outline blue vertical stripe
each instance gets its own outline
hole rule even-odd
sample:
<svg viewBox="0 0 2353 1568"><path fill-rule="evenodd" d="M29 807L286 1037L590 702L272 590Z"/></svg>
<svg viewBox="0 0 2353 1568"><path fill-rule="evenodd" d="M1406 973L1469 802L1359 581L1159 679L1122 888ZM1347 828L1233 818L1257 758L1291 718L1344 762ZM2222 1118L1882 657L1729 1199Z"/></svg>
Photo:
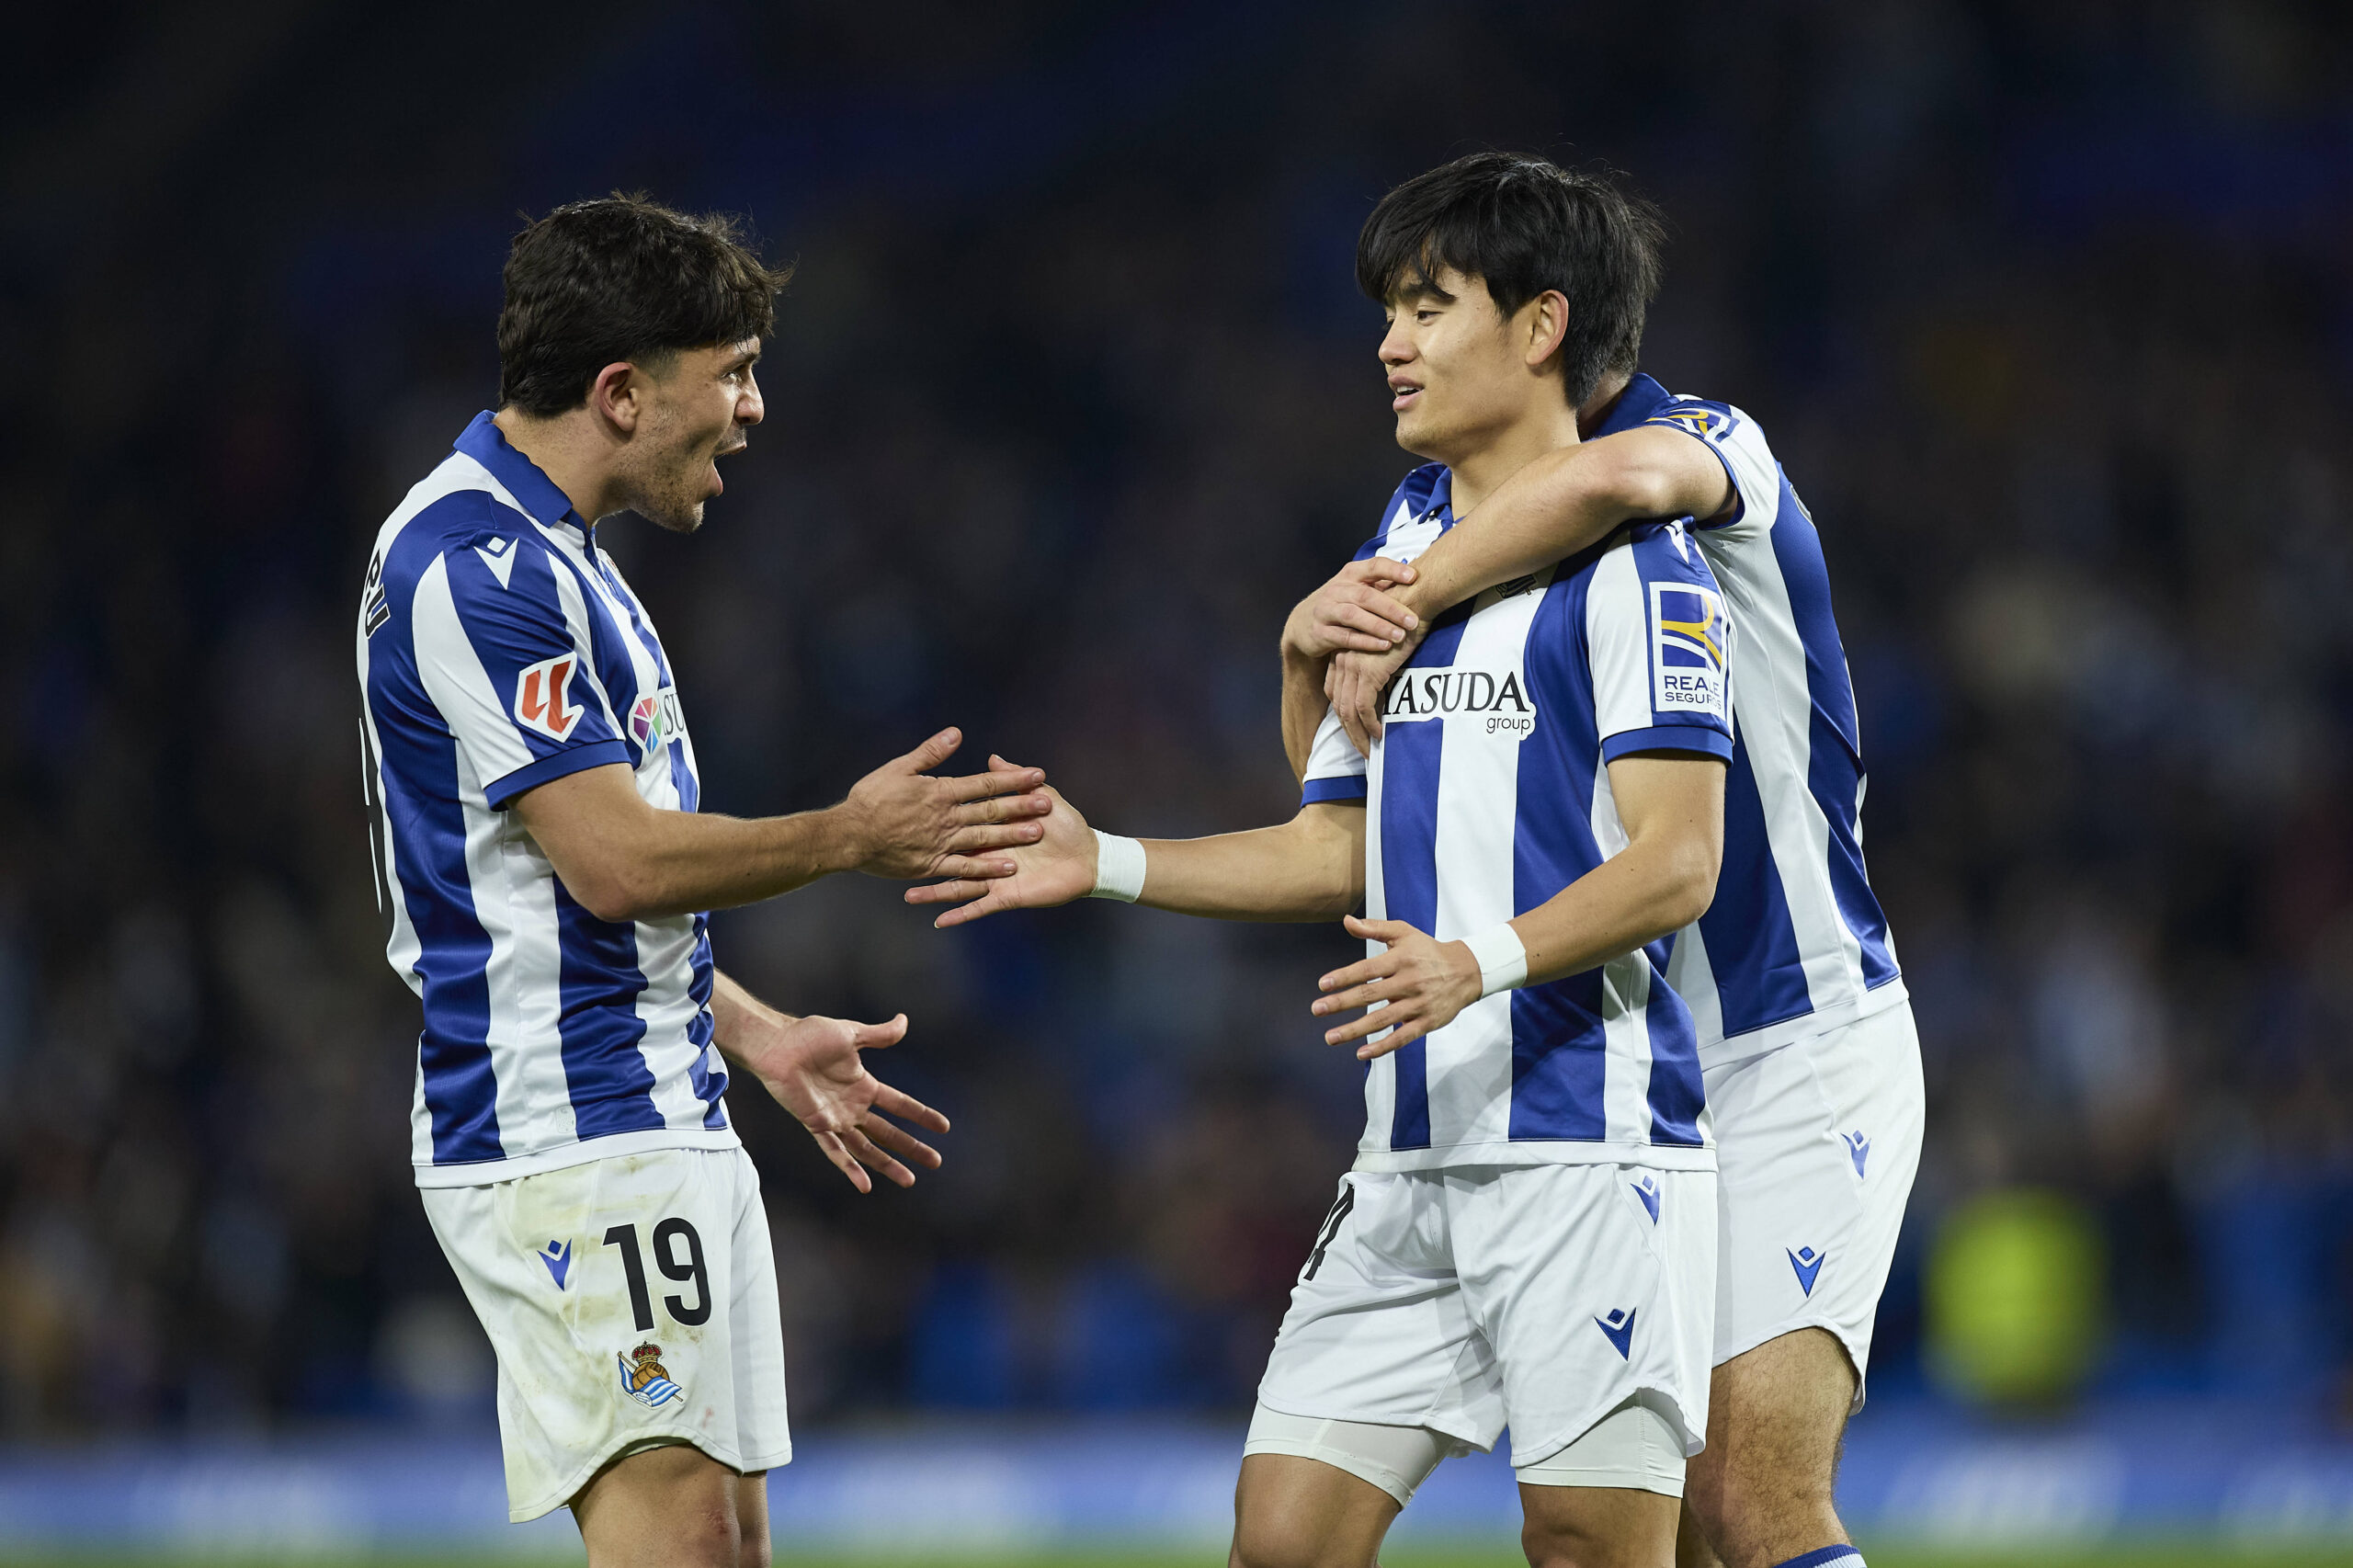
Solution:
<svg viewBox="0 0 2353 1568"><path fill-rule="evenodd" d="M559 1033L569 1096L580 1138L660 1128L665 1124L653 1099L654 1079L639 1048L645 1024L633 1009L647 984L638 964L634 923L604 922L582 907L559 880L554 884L561 952Z"/></svg>
<svg viewBox="0 0 2353 1568"><path fill-rule="evenodd" d="M1536 731L1518 746L1512 908L1520 915L1547 903L1601 860L1590 823L1599 748L1586 621L1591 576L1589 569L1549 587L1531 621L1522 657L1527 689L1541 694ZM1602 1022L1603 978L1597 970L1516 991L1512 997L1513 1090L1508 1129L1512 1138L1601 1140L1607 1136L1605 1096L1607 1042Z"/></svg>
<svg viewBox="0 0 2353 1568"><path fill-rule="evenodd" d="M710 1008L715 972L708 933L708 915L696 916L696 942L692 958L692 975L688 994L699 1009L688 1028L688 1038L698 1052L688 1071L694 1092L707 1106L703 1125L710 1129L724 1129L728 1124L722 1099L730 1079L724 1066L712 1065L715 1060L710 1049L714 1033L714 1023Z"/></svg>
<svg viewBox="0 0 2353 1568"><path fill-rule="evenodd" d="M1652 969L1650 994L1644 1018L1653 1057L1647 1093L1654 1143L1694 1147L1703 1144L1698 1120L1704 1103L1704 1088L1697 1055L1697 1031L1688 1006L1665 981L1665 974L1673 942L1672 937L1649 944L1643 953Z"/></svg>
<svg viewBox="0 0 2353 1568"><path fill-rule="evenodd" d="M1859 838L1859 798L1863 777L1858 722L1847 668L1832 607L1826 563L1817 532L1784 476L1780 484L1779 511L1769 537L1806 656L1806 674L1812 710L1808 788L1830 825L1828 873L1842 918L1860 947L1865 986L1875 988L1898 973L1888 940L1885 916L1869 884Z"/></svg>
<svg viewBox="0 0 2353 1568"><path fill-rule="evenodd" d="M1381 838L1386 916L1430 933L1436 926L1437 877L1435 841L1443 731L1442 722L1387 724L1383 740ZM1392 1149L1427 1148L1431 1142L1425 1036L1392 1052L1396 1082L1390 1145ZM1438 637L1433 632L1415 664L1449 662L1424 656Z"/></svg>
<svg viewBox="0 0 2353 1568"><path fill-rule="evenodd" d="M1756 773L1745 742L1736 734L1726 783L1723 852L1714 901L1699 922L1708 962L1719 988L1724 1035L1731 1036L1810 1013L1813 1007L1801 949L1779 870L1775 861Z"/></svg>

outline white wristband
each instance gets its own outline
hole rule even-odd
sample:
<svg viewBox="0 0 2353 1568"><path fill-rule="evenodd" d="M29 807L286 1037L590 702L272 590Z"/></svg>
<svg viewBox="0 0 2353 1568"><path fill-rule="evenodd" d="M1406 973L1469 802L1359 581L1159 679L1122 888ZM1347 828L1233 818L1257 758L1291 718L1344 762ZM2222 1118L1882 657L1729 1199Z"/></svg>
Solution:
<svg viewBox="0 0 2353 1568"><path fill-rule="evenodd" d="M1524 945L1511 926L1506 921L1461 939L1480 966L1483 997L1521 986L1527 978L1527 957Z"/></svg>
<svg viewBox="0 0 2353 1568"><path fill-rule="evenodd" d="M1133 903L1139 898L1144 885L1146 858L1142 845L1137 839L1103 833L1097 829L1097 869L1095 884L1087 896Z"/></svg>

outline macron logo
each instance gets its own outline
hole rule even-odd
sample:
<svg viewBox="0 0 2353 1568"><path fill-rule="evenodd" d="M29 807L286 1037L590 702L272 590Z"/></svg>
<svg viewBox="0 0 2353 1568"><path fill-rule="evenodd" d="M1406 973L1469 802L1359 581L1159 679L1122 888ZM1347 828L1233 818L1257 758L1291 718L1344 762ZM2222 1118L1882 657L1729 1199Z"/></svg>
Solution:
<svg viewBox="0 0 2353 1568"><path fill-rule="evenodd" d="M1866 1164L1870 1148L1870 1140L1862 1131L1850 1133L1843 1133L1839 1135L1847 1146L1859 1179L1865 1177Z"/></svg>
<svg viewBox="0 0 2353 1568"><path fill-rule="evenodd" d="M573 1250L570 1242L558 1243L552 1240L545 1247L535 1254L547 1267L556 1287L561 1290L566 1289L566 1283Z"/></svg>
<svg viewBox="0 0 2353 1568"><path fill-rule="evenodd" d="M1805 1296L1810 1297L1819 1273L1826 1259L1826 1254L1819 1254L1810 1245L1787 1254Z"/></svg>
<svg viewBox="0 0 2353 1568"><path fill-rule="evenodd" d="M1638 1309L1613 1309L1605 1319L1597 1318L1594 1320L1622 1358L1630 1360L1631 1339Z"/></svg>
<svg viewBox="0 0 2353 1568"><path fill-rule="evenodd" d="M1639 1182L1631 1184L1655 1226L1660 1217L1661 1190L1654 1177L1646 1173Z"/></svg>
<svg viewBox="0 0 2353 1568"><path fill-rule="evenodd" d="M566 740L585 710L570 701L569 684L577 664L576 654L568 653L528 666L518 673L514 710L517 722L525 727L559 742Z"/></svg>

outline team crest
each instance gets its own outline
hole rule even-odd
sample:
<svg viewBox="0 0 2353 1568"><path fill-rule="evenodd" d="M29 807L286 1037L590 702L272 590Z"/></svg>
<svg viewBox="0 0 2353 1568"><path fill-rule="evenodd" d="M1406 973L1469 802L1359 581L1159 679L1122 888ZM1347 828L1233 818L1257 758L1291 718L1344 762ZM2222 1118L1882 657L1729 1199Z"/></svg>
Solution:
<svg viewBox="0 0 2353 1568"><path fill-rule="evenodd" d="M569 685L578 663L576 654L567 653L527 666L518 673L515 699L515 714L519 724L561 743L568 738L585 710L571 700Z"/></svg>
<svg viewBox="0 0 2353 1568"><path fill-rule="evenodd" d="M1729 719L1727 676L1732 629L1721 594L1711 589L1687 584L1655 581L1649 585L1654 709L1660 710L1694 710Z"/></svg>
<svg viewBox="0 0 2353 1568"><path fill-rule="evenodd" d="M650 1408L658 1408L672 1400L682 1396L683 1389L671 1379L660 1360L661 1346L649 1342L640 1345L625 1358L617 1353L616 1358L622 1392Z"/></svg>

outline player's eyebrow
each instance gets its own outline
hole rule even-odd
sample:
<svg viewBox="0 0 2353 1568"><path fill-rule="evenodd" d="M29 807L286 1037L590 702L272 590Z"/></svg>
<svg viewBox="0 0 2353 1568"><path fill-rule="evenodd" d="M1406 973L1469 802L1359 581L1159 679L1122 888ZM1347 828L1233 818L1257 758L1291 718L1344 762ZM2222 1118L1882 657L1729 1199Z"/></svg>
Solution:
<svg viewBox="0 0 2353 1568"><path fill-rule="evenodd" d="M1390 300L1392 306L1401 307L1424 300L1439 304L1451 304L1458 297L1442 289L1427 273L1417 270L1401 278L1391 293Z"/></svg>
<svg viewBox="0 0 2353 1568"><path fill-rule="evenodd" d="M755 347L738 355L728 362L722 371L722 375L733 374L756 364L762 356L763 347Z"/></svg>

